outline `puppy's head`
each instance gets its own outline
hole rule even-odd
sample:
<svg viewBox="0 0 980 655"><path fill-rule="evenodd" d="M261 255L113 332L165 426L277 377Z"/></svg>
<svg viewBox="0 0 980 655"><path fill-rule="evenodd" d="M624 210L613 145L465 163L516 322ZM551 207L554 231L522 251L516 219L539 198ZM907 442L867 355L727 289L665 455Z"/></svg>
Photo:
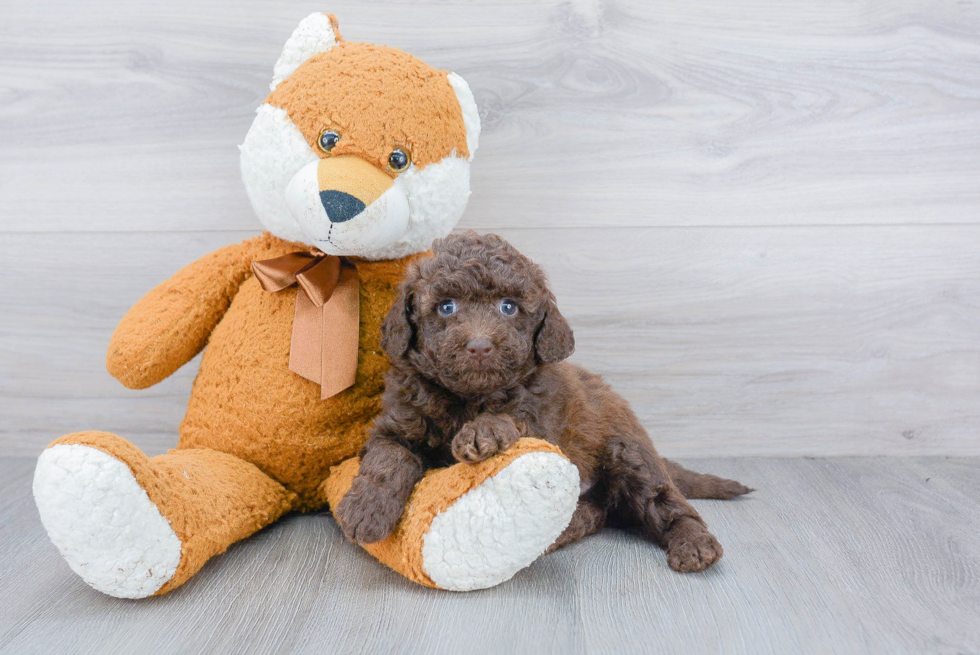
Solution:
<svg viewBox="0 0 980 655"><path fill-rule="evenodd" d="M539 363L554 363L569 357L574 349L574 338L569 325L559 312L541 269L499 236L469 232L435 241L433 256L416 261L409 269L398 296L382 327L382 346L395 367L408 367L456 394L466 396L484 394L513 386L530 374Z"/></svg>

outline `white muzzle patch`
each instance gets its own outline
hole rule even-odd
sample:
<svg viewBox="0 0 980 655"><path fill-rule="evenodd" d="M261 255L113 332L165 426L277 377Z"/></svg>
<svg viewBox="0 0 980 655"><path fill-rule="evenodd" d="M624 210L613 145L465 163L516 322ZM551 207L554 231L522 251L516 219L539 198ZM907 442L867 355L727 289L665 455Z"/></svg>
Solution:
<svg viewBox="0 0 980 655"><path fill-rule="evenodd" d="M327 254L340 255L376 251L392 244L408 232L410 208L407 196L403 188L396 182L380 196L356 214L351 215L349 204L342 207L325 200L322 193L331 193L347 197L350 203L360 203L355 197L338 192L321 192L318 181L318 160L304 166L292 177L285 190L286 204L295 221L306 236L305 241L314 245Z"/></svg>

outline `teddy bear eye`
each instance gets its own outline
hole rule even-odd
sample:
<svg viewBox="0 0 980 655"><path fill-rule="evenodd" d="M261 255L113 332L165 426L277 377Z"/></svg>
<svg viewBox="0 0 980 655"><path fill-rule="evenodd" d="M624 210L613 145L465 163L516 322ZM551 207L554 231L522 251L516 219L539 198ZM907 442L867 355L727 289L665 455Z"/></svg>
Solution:
<svg viewBox="0 0 980 655"><path fill-rule="evenodd" d="M438 312L441 316L446 317L450 316L456 313L457 309L457 306L455 301L451 299L448 299L441 302L438 306Z"/></svg>
<svg viewBox="0 0 980 655"><path fill-rule="evenodd" d="M337 132L330 130L325 130L320 136L318 140L318 144L321 150L328 153L337 145L341 137Z"/></svg>
<svg viewBox="0 0 980 655"><path fill-rule="evenodd" d="M514 316L518 310L518 306L514 300L510 299L502 299L499 305L499 311L503 314L507 316Z"/></svg>
<svg viewBox="0 0 980 655"><path fill-rule="evenodd" d="M388 159L388 168L392 171L397 173L406 170L411 162L411 158L408 153L401 149L395 149L390 155Z"/></svg>

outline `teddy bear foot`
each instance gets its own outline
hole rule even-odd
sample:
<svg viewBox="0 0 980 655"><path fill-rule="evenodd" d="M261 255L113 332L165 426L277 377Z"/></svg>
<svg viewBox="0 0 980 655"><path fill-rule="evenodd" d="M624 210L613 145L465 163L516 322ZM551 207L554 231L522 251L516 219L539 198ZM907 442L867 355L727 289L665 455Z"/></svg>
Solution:
<svg viewBox="0 0 980 655"><path fill-rule="evenodd" d="M466 591L487 588L506 581L541 556L566 528L576 508L580 491L578 470L556 447L541 440L525 438L503 452L476 464L457 464L446 468L430 470L417 485L394 532L384 540L362 546L386 565L419 584L454 591ZM322 487L325 499L334 510L350 487L359 467L359 459L352 458L334 468Z"/></svg>
<svg viewBox="0 0 980 655"><path fill-rule="evenodd" d="M507 580L541 556L567 526L575 509L579 490L578 470L564 456L549 452L530 452L520 456L495 475L487 479L433 518L422 547L422 557L426 573L439 588L455 591L467 591L491 587Z"/></svg>
<svg viewBox="0 0 980 655"><path fill-rule="evenodd" d="M49 536L73 571L94 589L114 597L136 599L153 595L174 576L181 558L182 544L170 524L137 481L127 464L96 448L79 444L59 444L46 449L38 460L33 483L33 492L42 522Z"/></svg>

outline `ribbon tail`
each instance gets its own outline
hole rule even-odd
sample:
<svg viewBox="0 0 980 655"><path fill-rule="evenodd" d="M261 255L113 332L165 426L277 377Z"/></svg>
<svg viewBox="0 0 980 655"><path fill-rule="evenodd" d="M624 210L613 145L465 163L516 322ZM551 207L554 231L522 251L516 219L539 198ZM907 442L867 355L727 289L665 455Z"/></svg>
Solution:
<svg viewBox="0 0 980 655"><path fill-rule="evenodd" d="M342 267L337 285L327 302L321 306L322 351L318 365L320 369L321 399L327 399L355 384L358 356L360 295L357 269L348 264Z"/></svg>
<svg viewBox="0 0 980 655"><path fill-rule="evenodd" d="M317 383L321 382L323 363L322 343L319 337L323 330L323 319L322 308L315 306L303 291L298 291L296 295L294 316L290 350L289 369L306 379Z"/></svg>

